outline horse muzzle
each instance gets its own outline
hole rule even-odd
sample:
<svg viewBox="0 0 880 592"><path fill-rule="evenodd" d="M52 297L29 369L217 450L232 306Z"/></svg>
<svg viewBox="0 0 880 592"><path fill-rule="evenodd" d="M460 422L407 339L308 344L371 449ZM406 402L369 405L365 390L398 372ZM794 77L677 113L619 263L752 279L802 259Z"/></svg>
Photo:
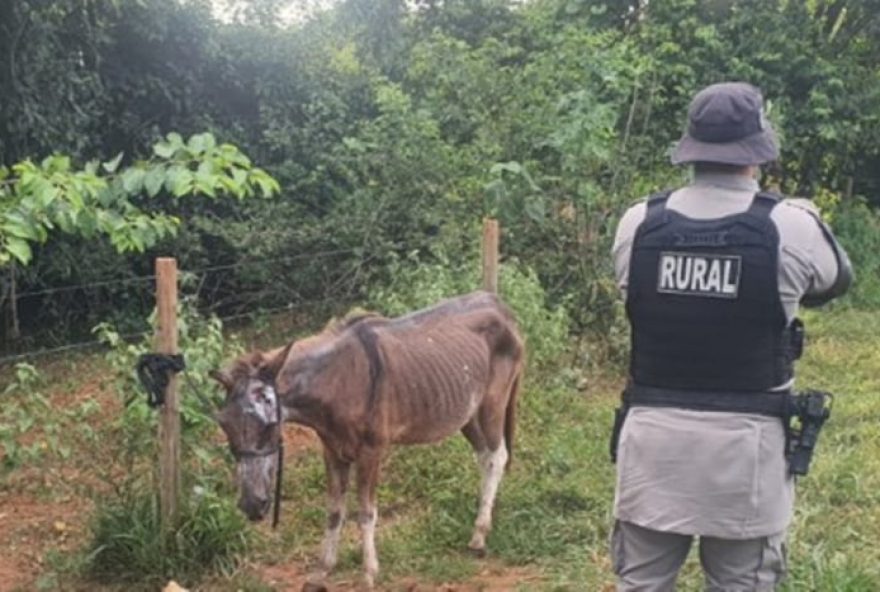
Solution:
<svg viewBox="0 0 880 592"><path fill-rule="evenodd" d="M246 498L242 497L239 501L238 505L239 509L243 512L250 521L255 522L261 521L268 513L271 506L271 500L267 498Z"/></svg>

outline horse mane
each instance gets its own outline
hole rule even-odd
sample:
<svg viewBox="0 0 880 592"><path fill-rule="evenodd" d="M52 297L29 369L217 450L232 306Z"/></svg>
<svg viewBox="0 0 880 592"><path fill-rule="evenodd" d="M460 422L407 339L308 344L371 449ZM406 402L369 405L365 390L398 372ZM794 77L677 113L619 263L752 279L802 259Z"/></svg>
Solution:
<svg viewBox="0 0 880 592"><path fill-rule="evenodd" d="M378 313L356 309L346 314L342 319L333 319L327 324L322 332L331 335L336 336L353 327L365 321L374 320L386 320L386 317Z"/></svg>
<svg viewBox="0 0 880 592"><path fill-rule="evenodd" d="M251 351L240 356L233 361L228 371L231 377L236 381L243 378L249 378L255 375L256 370L264 358L264 352L258 351Z"/></svg>

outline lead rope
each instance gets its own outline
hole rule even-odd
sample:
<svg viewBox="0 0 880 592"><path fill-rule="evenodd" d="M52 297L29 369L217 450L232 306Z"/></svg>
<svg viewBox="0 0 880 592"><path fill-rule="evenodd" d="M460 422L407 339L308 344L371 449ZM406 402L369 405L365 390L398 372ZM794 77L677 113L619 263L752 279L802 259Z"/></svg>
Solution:
<svg viewBox="0 0 880 592"><path fill-rule="evenodd" d="M279 523L281 500L281 493L283 470L284 451L283 428L281 406L281 399L276 394L276 413L279 429L279 437L278 456L276 473L275 496L273 511L273 519L272 528L275 529Z"/></svg>

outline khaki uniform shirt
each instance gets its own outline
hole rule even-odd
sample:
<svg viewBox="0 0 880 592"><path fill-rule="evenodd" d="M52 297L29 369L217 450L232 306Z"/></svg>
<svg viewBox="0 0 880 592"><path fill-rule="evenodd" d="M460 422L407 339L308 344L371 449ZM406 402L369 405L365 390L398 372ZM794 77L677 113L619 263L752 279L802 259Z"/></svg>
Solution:
<svg viewBox="0 0 880 592"><path fill-rule="evenodd" d="M784 430L780 419L753 414L709 412L669 408L632 407L629 411L619 440L614 514L617 519L660 531L738 539L766 536L784 531L791 520L795 485L788 473L784 450ZM778 283L783 307L788 318L794 318L802 295L827 293L835 282L839 268L833 247L828 242L815 219L807 210L813 206L804 200L785 200L772 211L771 218L778 230L780 245ZM667 207L693 219L712 219L746 211L759 188L756 181L743 176L713 173L696 175L692 184L671 194ZM619 224L612 254L617 282L624 295L627 287L631 248L636 230L645 217L646 205L642 202L628 209Z"/></svg>

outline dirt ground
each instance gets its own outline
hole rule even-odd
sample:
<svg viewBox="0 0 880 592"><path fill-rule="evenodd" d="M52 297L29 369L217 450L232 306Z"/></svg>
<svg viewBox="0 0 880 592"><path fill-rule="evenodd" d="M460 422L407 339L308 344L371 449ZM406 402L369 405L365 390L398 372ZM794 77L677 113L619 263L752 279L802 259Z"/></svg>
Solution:
<svg viewBox="0 0 880 592"><path fill-rule="evenodd" d="M405 578L387 585L377 586L376 592L502 592L511 591L538 578L526 571L493 566L485 569L470 582L438 585L421 583L411 578ZM264 582L280 592L319 592L319 586L309 589L303 588L309 581L308 575L303 573L295 566L272 566L261 569L261 575ZM328 592L358 592L364 590L363 586L357 581L338 580L332 579L327 588Z"/></svg>

